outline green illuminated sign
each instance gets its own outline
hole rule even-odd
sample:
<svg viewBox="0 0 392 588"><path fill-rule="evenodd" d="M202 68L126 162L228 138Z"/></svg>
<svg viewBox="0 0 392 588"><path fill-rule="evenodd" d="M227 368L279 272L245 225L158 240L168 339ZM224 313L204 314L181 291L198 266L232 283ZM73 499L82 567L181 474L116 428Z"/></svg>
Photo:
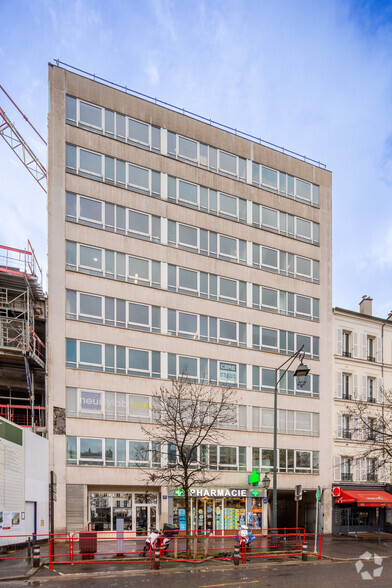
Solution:
<svg viewBox="0 0 392 588"><path fill-rule="evenodd" d="M252 493L253 496L256 497L261 493L257 490L253 490Z"/></svg>
<svg viewBox="0 0 392 588"><path fill-rule="evenodd" d="M184 494L184 490L180 489L176 489L175 492L175 494L179 497L183 495Z"/></svg>
<svg viewBox="0 0 392 588"><path fill-rule="evenodd" d="M252 486L257 486L259 483L260 479L260 475L258 471L259 470L253 470L251 475L249 476L248 477L248 483L254 485Z"/></svg>

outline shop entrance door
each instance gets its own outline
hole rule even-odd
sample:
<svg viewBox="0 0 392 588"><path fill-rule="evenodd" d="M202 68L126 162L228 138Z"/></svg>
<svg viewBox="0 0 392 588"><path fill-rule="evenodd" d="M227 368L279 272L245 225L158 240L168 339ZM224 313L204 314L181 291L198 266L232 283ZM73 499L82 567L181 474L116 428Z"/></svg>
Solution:
<svg viewBox="0 0 392 588"><path fill-rule="evenodd" d="M215 532L223 532L224 526L224 501L221 499L217 499L209 498L207 499L191 498L191 512L193 513L192 520L192 528L201 534L207 534Z"/></svg>

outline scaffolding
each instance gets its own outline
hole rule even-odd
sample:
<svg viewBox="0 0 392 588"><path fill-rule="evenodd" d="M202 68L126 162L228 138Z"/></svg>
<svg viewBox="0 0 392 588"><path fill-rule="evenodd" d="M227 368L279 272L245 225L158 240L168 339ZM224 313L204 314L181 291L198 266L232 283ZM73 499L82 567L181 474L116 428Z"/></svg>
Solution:
<svg viewBox="0 0 392 588"><path fill-rule="evenodd" d="M45 348L46 298L42 286L42 270L37 260L30 242L24 250L0 245L0 415L21 425L43 430L45 422L45 407L46 403L45 384Z"/></svg>

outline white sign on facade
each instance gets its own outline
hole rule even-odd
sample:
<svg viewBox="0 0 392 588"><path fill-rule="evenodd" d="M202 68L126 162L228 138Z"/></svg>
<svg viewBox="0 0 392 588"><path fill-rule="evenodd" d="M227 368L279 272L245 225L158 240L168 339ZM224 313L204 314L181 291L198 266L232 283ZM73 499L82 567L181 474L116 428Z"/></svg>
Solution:
<svg viewBox="0 0 392 588"><path fill-rule="evenodd" d="M233 497L242 498L247 496L247 489L239 488L191 488L189 492L191 497Z"/></svg>
<svg viewBox="0 0 392 588"><path fill-rule="evenodd" d="M237 381L237 365L235 364L224 362L219 362L219 381L222 382L235 384Z"/></svg>
<svg viewBox="0 0 392 588"><path fill-rule="evenodd" d="M102 391L83 390L83 388L80 392L80 411L98 412L102 412Z"/></svg>

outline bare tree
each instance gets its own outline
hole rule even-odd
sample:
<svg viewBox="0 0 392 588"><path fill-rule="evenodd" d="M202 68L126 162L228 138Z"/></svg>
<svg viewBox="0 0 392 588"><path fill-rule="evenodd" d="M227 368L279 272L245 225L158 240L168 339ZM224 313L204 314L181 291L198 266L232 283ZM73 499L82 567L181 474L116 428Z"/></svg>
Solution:
<svg viewBox="0 0 392 588"><path fill-rule="evenodd" d="M209 446L221 443L226 436L222 428L233 426L237 421L237 409L235 403L236 393L229 387L217 387L196 383L183 375L180 379L172 381L171 386L161 386L160 390L153 394L154 424L142 428L147 437L160 448L160 466L148 473L150 483L159 483L166 486L173 486L181 490L185 501L186 523L186 535L190 527L189 492L193 486L206 484L218 478L217 463L215 472L209 469Z"/></svg>
<svg viewBox="0 0 392 588"><path fill-rule="evenodd" d="M376 466L379 471L380 477L384 477L390 469L392 465L392 390L380 390L381 403L375 403L374 401L358 400L346 407L345 414L349 417L351 425L349 435L351 439L362 442L356 446L356 458L364 458L368 457L376 460Z"/></svg>

